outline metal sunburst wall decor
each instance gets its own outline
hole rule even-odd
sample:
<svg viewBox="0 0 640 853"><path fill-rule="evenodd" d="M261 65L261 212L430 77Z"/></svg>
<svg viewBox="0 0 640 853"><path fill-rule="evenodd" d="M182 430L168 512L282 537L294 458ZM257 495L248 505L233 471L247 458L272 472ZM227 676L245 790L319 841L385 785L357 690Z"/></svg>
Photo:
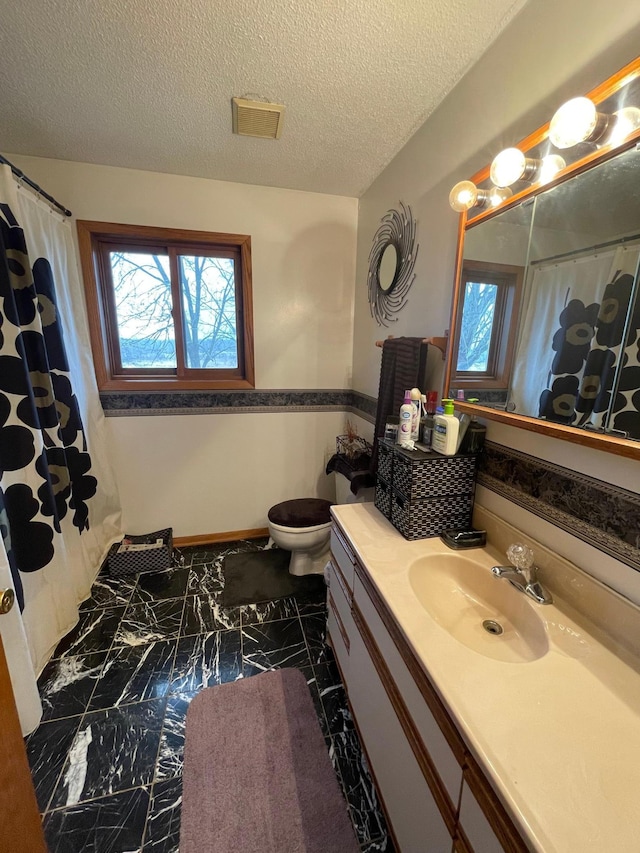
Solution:
<svg viewBox="0 0 640 853"><path fill-rule="evenodd" d="M409 206L399 202L399 210L391 209L383 217L374 237L369 257L368 294L371 314L379 325L388 326L390 322L399 319L395 316L406 304L408 293L415 278L414 267L419 248L416 242L416 232L417 222L413 217Z"/></svg>

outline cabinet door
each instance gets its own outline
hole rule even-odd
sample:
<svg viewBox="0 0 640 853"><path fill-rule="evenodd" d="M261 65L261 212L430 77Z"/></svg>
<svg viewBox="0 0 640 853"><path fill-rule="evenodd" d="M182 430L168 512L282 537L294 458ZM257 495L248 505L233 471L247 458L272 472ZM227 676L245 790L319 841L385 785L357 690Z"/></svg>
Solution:
<svg viewBox="0 0 640 853"><path fill-rule="evenodd" d="M360 634L356 628L352 637L349 665L348 693L359 730L377 785L402 853L442 853L451 849L452 842L450 834L404 734L389 698Z"/></svg>
<svg viewBox="0 0 640 853"><path fill-rule="evenodd" d="M344 682L349 679L349 661L351 638L356 631L351 611L351 594L345 584L340 570L336 567L332 558L329 563L330 568L329 573L328 613L327 625L330 639Z"/></svg>
<svg viewBox="0 0 640 853"><path fill-rule="evenodd" d="M456 810L462 781L462 768L442 732L438 723L429 709L415 682L360 579L356 575L354 587L354 599L389 669L410 715L429 754L450 801L449 808L452 819Z"/></svg>
<svg viewBox="0 0 640 853"><path fill-rule="evenodd" d="M339 529L334 523L331 533L330 545L332 554L337 566L342 573L344 579L349 590L353 591L355 556L350 544Z"/></svg>
<svg viewBox="0 0 640 853"><path fill-rule="evenodd" d="M460 805L459 822L473 851L477 853L504 853L504 848L498 839L466 781L463 784Z"/></svg>
<svg viewBox="0 0 640 853"><path fill-rule="evenodd" d="M343 681L347 682L350 676L350 647L351 641L346 632L332 597L329 595L327 623L327 629L329 638Z"/></svg>

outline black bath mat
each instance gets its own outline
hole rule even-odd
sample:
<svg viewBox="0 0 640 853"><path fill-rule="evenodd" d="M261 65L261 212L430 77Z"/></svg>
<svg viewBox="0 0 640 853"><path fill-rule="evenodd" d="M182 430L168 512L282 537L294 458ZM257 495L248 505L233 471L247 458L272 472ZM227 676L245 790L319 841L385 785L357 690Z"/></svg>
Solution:
<svg viewBox="0 0 640 853"><path fill-rule="evenodd" d="M232 607L276 599L295 595L320 599L326 594L323 575L311 575L300 577L293 576L288 571L290 552L280 549L270 549L261 551L232 554L225 557L223 564L224 586L222 597L223 607Z"/></svg>

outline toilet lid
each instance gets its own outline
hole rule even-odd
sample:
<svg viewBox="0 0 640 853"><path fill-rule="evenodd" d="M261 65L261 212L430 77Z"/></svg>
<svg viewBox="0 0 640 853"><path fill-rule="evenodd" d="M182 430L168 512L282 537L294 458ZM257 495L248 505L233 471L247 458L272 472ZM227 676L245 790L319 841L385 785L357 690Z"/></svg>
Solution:
<svg viewBox="0 0 640 853"><path fill-rule="evenodd" d="M285 501L271 507L268 513L268 518L272 523L286 527L297 528L311 527L328 523L331 519L329 510L333 503L327 500L312 498L305 498Z"/></svg>

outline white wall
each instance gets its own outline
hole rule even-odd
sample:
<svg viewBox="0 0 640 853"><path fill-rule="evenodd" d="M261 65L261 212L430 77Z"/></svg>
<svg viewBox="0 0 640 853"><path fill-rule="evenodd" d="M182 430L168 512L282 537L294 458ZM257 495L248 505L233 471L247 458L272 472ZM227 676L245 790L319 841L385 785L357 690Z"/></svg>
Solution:
<svg viewBox="0 0 640 853"><path fill-rule="evenodd" d="M640 6L636 0L530 0L500 37L381 174L361 200L358 233L354 339L354 389L374 396L377 392L380 356L373 342L384 335L441 335L449 326L457 234L457 216L449 207L448 194L454 183L475 173L503 148L512 145L546 121L566 98L585 93L636 56L640 42ZM418 220L419 253L415 281L406 307L389 330L380 329L371 318L367 302L367 261L372 239L383 214L400 200L410 205ZM488 438L640 493L640 463L488 422ZM613 586L640 602L640 574L605 557L602 553L484 489L479 491L478 502L487 503L507 519ZM438 362L429 384L441 390L442 371Z"/></svg>
<svg viewBox="0 0 640 853"><path fill-rule="evenodd" d="M7 155L81 219L248 234L252 239L256 387L262 389L339 389L351 387L351 371L357 199L29 157ZM241 414L119 417L107 419L108 434L123 506L124 525L128 532L139 532L172 524L176 537L266 527L266 511L277 501L300 496L331 496L332 481L323 474L326 457L344 423L344 415L333 413L245 413Z"/></svg>

